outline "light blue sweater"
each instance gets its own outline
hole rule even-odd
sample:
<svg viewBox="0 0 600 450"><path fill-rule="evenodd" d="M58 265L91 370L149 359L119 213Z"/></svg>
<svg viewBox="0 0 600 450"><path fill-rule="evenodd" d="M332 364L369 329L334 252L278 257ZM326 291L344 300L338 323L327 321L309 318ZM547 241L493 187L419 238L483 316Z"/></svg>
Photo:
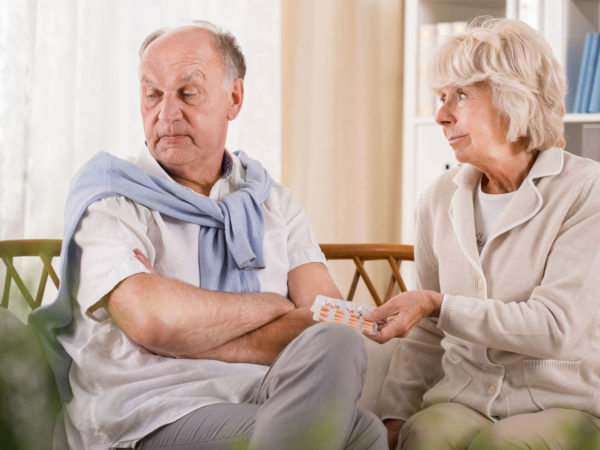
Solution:
<svg viewBox="0 0 600 450"><path fill-rule="evenodd" d="M82 216L91 203L105 197L121 195L147 207L177 219L200 225L198 244L200 287L211 290L234 292L259 292L260 286L255 270L264 268L263 247L264 221L261 206L270 192L273 182L269 175L259 162L250 158L242 152L237 152L240 162L246 170L245 180L238 186L238 190L217 201L211 199L177 183L170 179L162 179L149 175L133 164L105 153L99 153L81 168L72 181L65 208L65 224L61 258L60 276L61 282L57 297L52 303L43 306L29 314L29 322L39 335L55 374L61 398L66 401L71 395L68 379L71 360L56 338L56 334L70 325L72 320L72 309L75 302L71 290L72 281L78 272L79 262L73 236Z"/></svg>

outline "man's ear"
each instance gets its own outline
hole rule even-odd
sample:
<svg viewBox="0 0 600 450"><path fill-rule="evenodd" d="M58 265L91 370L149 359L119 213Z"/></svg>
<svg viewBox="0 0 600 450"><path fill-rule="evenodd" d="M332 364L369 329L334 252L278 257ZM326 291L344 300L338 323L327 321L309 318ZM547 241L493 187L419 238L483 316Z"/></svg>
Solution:
<svg viewBox="0 0 600 450"><path fill-rule="evenodd" d="M235 80L234 79L230 94L231 104L227 116L228 120L232 120L236 118L240 111L242 106L244 94L244 90L243 79L239 78Z"/></svg>

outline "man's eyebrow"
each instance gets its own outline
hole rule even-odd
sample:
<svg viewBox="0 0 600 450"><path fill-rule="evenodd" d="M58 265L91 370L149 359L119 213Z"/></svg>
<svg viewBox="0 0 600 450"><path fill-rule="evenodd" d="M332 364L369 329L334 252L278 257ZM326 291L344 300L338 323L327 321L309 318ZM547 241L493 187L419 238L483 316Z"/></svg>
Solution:
<svg viewBox="0 0 600 450"><path fill-rule="evenodd" d="M188 82L192 80L193 79L199 78L203 80L207 79L206 78L205 74L202 72L198 70L194 70L189 73L188 74L181 77L181 81L184 82Z"/></svg>
<svg viewBox="0 0 600 450"><path fill-rule="evenodd" d="M156 85L148 78L146 76L142 76L141 79L141 83L144 84L148 84L154 86Z"/></svg>

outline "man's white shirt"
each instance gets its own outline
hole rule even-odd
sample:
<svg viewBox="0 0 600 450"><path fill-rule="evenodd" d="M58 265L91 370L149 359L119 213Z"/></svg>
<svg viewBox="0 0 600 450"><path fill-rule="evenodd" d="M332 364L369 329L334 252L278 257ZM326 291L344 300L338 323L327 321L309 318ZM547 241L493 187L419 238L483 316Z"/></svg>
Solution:
<svg viewBox="0 0 600 450"><path fill-rule="evenodd" d="M137 247L148 257L156 271L161 275L199 286L198 249L199 226L168 217L135 203L124 197L109 197L90 204L74 236L81 258L80 273L74 277L78 282L70 288L78 303L74 309L72 326L59 336L59 340L73 360L69 378L74 397L65 407L65 419L69 441L72 448L101 449L112 447L133 447L137 441L156 429L179 418L200 407L219 402L243 402L249 399L267 370L266 366L205 360L167 358L147 351L134 343L116 326L104 308L92 308L120 282L131 275L149 271L134 257L133 250ZM275 182L262 208L264 219L264 253L266 268L256 272L263 291L287 296L287 273L300 265L311 262L325 262L305 212L290 190ZM237 189L238 182L243 179L244 170L236 156L227 154L233 161L232 170L216 182L210 193L210 199L218 200ZM134 163L149 174L163 178L170 177L145 149Z"/></svg>

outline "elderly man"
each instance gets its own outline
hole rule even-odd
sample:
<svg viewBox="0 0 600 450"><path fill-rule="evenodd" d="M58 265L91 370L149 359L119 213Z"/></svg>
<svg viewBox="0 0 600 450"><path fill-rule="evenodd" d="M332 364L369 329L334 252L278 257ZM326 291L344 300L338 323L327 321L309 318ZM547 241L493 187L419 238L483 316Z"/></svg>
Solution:
<svg viewBox="0 0 600 450"><path fill-rule="evenodd" d="M232 154L225 149L228 122L239 114L244 94L245 61L233 37L206 23L153 33L140 49L141 107L147 148L133 164L105 154L96 155L74 178L67 205L61 288L57 301L31 316L38 329L52 329L68 356L54 365L65 402L65 420L70 447L80 449L119 447L152 448L240 448L273 449L386 448L384 427L373 414L356 408L366 369L364 346L357 332L341 325L325 324L314 325L308 308L317 294L339 297L303 209L286 188L272 181L260 164L242 153ZM68 372L68 386L60 385ZM49 347L60 357L59 347Z"/></svg>

